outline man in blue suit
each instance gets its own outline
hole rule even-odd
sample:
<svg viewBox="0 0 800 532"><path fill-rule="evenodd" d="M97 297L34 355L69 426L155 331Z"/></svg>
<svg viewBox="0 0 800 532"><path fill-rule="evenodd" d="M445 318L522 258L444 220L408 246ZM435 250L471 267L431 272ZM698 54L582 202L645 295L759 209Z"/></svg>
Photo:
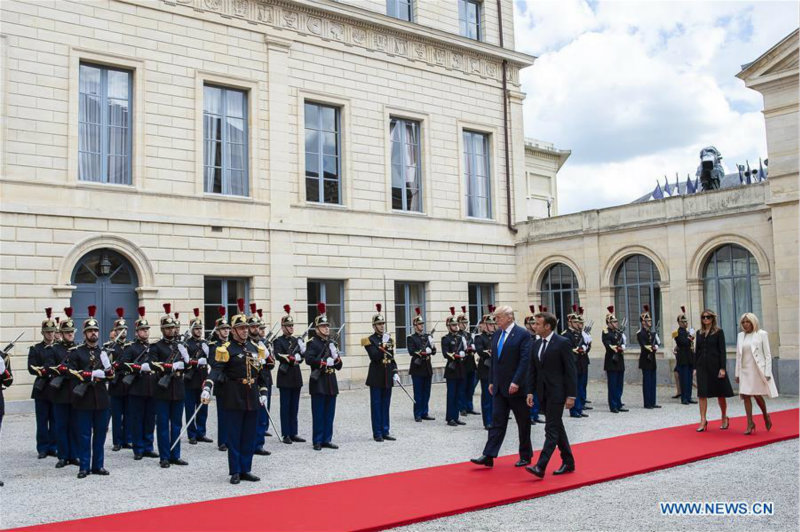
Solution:
<svg viewBox="0 0 800 532"><path fill-rule="evenodd" d="M493 413L492 418L492 427L489 431L487 442L481 457L470 460L475 464L492 467L494 458L497 457L506 433L509 411L513 411L519 433L519 460L515 465L519 467L530 465L533 452L530 436L530 412L526 402L528 370L532 341L530 334L523 328L515 324L513 309L508 306L499 306L494 313L497 329L492 338L491 348L492 356L489 384L489 391L492 396Z"/></svg>
<svg viewBox="0 0 800 532"><path fill-rule="evenodd" d="M577 373L570 340L553 332L557 324L556 316L548 312L540 312L535 315L535 329L540 338L532 346L529 381L532 388L528 396L528 406L533 404L532 390L536 389L546 417L545 426L545 441L536 465L532 467L526 467L527 471L539 478L543 478L549 460L556 447L560 450L562 465L552 474L559 475L575 471L575 462L565 430L562 418L563 411L573 407L576 395Z"/></svg>

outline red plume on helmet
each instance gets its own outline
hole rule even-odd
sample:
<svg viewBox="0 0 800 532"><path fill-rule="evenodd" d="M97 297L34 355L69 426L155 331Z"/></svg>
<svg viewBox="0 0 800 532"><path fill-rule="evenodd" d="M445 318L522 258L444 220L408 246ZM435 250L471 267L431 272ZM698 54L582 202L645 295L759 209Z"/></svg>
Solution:
<svg viewBox="0 0 800 532"><path fill-rule="evenodd" d="M88 315L91 319L92 318L95 316L96 310L97 307L95 305L91 305L89 306L88 307Z"/></svg>
<svg viewBox="0 0 800 532"><path fill-rule="evenodd" d="M531 313L534 314L536 313L536 309L535 305L531 304L529 307Z"/></svg>
<svg viewBox="0 0 800 532"><path fill-rule="evenodd" d="M193 313L196 318L199 318L200 312L199 308L193 308Z"/></svg>
<svg viewBox="0 0 800 532"><path fill-rule="evenodd" d="M116 308L116 313L119 318L123 318L124 314L124 309L123 307L120 307Z"/></svg>
<svg viewBox="0 0 800 532"><path fill-rule="evenodd" d="M608 307L607 305L607 309L610 314L613 314L614 312L614 305L609 305Z"/></svg>
<svg viewBox="0 0 800 532"><path fill-rule="evenodd" d="M73 308L71 307L65 307L64 310L65 315L69 318L71 318L73 313Z"/></svg>
<svg viewBox="0 0 800 532"><path fill-rule="evenodd" d="M543 312L548 312L548 307L546 306L542 306Z"/></svg>
<svg viewBox="0 0 800 532"><path fill-rule="evenodd" d="M578 309L578 313L581 315L585 314L584 313L584 307L580 307L579 305Z"/></svg>
<svg viewBox="0 0 800 532"><path fill-rule="evenodd" d="M572 307L573 312L578 312L578 306L577 304L573 304Z"/></svg>
<svg viewBox="0 0 800 532"><path fill-rule="evenodd" d="M489 313L494 313L496 306L491 304L489 304L488 307Z"/></svg>
<svg viewBox="0 0 800 532"><path fill-rule="evenodd" d="M685 306L681 306L680 309L681 307L681 311L684 315L686 312Z"/></svg>
<svg viewBox="0 0 800 532"><path fill-rule="evenodd" d="M179 318L179 314L180 313L176 312L174 314L175 319L178 320Z"/></svg>
<svg viewBox="0 0 800 532"><path fill-rule="evenodd" d="M164 310L165 314L170 314L171 310L171 304L169 303L165 303L162 305Z"/></svg>
<svg viewBox="0 0 800 532"><path fill-rule="evenodd" d="M243 298L238 298L237 301L237 305L240 313L244 313L245 306L245 302Z"/></svg>
<svg viewBox="0 0 800 532"><path fill-rule="evenodd" d="M285 304L283 307L283 310L287 313L285 314L290 314L291 310L291 306L289 304Z"/></svg>
<svg viewBox="0 0 800 532"><path fill-rule="evenodd" d="M49 320L51 318L52 314L52 308L50 307L48 307L46 308L45 309L46 316Z"/></svg>
<svg viewBox="0 0 800 532"><path fill-rule="evenodd" d="M224 306L219 306L218 308L218 312L220 317L224 317L226 314L226 307Z"/></svg>
<svg viewBox="0 0 800 532"><path fill-rule="evenodd" d="M146 310L144 306L141 306L137 308L140 318L144 318Z"/></svg>
<svg viewBox="0 0 800 532"><path fill-rule="evenodd" d="M318 302L317 305L317 309L319 314L325 314L326 312L326 304L323 302Z"/></svg>
<svg viewBox="0 0 800 532"><path fill-rule="evenodd" d="M643 304L643 309L645 313L649 312L650 310L650 309L649 305L645 304L644 306Z"/></svg>
<svg viewBox="0 0 800 532"><path fill-rule="evenodd" d="M452 307L449 307L450 312L454 317L455 313L455 307L451 306Z"/></svg>
<svg viewBox="0 0 800 532"><path fill-rule="evenodd" d="M58 324L60 323L60 319L57 315L55 318L55 322Z"/></svg>
<svg viewBox="0 0 800 532"><path fill-rule="evenodd" d="M382 305L381 303L377 303L376 302L375 307L378 313L380 313L382 309Z"/></svg>
<svg viewBox="0 0 800 532"><path fill-rule="evenodd" d="M462 313L466 314L466 306L462 305L461 307Z"/></svg>
<svg viewBox="0 0 800 532"><path fill-rule="evenodd" d="M540 304L538 307L539 312L544 312L544 308L543 305Z"/></svg>
<svg viewBox="0 0 800 532"><path fill-rule="evenodd" d="M263 309L257 309L257 311L256 311L260 319L261 318L263 317Z"/></svg>
<svg viewBox="0 0 800 532"><path fill-rule="evenodd" d="M418 316L421 315L421 311L420 307L415 307L415 312Z"/></svg>
<svg viewBox="0 0 800 532"><path fill-rule="evenodd" d="M253 302L251 302L250 305L250 309L251 315L254 314L256 314L257 310L257 304Z"/></svg>

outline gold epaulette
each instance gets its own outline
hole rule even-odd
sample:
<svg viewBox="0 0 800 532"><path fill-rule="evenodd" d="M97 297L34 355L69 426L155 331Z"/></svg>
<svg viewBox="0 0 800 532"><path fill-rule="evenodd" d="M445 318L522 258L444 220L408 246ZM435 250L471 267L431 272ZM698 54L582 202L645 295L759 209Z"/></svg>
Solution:
<svg viewBox="0 0 800 532"><path fill-rule="evenodd" d="M226 363L229 361L230 357L229 353L227 349L229 342L227 342L216 348L215 353L215 362Z"/></svg>
<svg viewBox="0 0 800 532"><path fill-rule="evenodd" d="M602 329L602 333L604 334L608 333L608 331L607 327Z"/></svg>
<svg viewBox="0 0 800 532"><path fill-rule="evenodd" d="M67 350L69 351L72 351L78 348L78 345L76 345L71 347Z"/></svg>
<svg viewBox="0 0 800 532"><path fill-rule="evenodd" d="M367 337L363 337L361 340L361 345L364 347L369 346L371 342L369 336Z"/></svg>
<svg viewBox="0 0 800 532"><path fill-rule="evenodd" d="M263 343L259 343L258 346L258 359L261 360L265 360L266 358L266 349Z"/></svg>
<svg viewBox="0 0 800 532"><path fill-rule="evenodd" d="M672 332L672 337L673 339L677 338L678 334L678 331L676 330Z"/></svg>

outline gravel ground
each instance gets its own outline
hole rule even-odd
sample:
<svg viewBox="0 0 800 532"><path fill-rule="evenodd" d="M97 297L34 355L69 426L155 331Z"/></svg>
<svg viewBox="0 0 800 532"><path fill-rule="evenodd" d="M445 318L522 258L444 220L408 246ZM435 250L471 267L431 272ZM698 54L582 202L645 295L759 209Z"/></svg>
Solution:
<svg viewBox="0 0 800 532"><path fill-rule="evenodd" d="M215 444L182 445L182 455L191 465L161 470L155 458L134 462L130 449L112 453L108 433L105 465L112 475L76 480L77 467L54 470L55 459L36 460L33 414L7 414L3 422L0 478L7 484L0 491L1 502L0 527L6 528L303 486L458 462L479 455L487 438L479 416L468 416L466 426L453 428L444 425L445 385L434 385L431 405L436 421L414 423L409 402L401 390L395 390L392 407L392 431L399 441L378 443L371 440L367 389L342 392L338 401L333 441L342 447L336 451L312 451L310 443L284 445L274 436L266 441L271 457L255 457L253 473L263 478L259 483L228 484L226 454L218 451ZM795 440L666 470L504 506L408 526L406 530L474 530L519 529L519 522L530 522L545 530L696 530L712 528L716 530L797 530L798 516L798 444ZM564 419L572 443L698 421L697 406L684 406L670 398L672 388L659 387L660 411L644 410L641 406L640 387L628 386L624 397L630 413L610 414L605 406L605 382L591 382L588 396L595 401L589 419ZM661 517L657 501L711 501L774 501L776 514L770 517ZM300 408L300 435L310 440L310 399L304 396ZM797 397L783 397L769 402L771 411L798 407ZM500 454L515 454L517 447L516 430L511 429ZM543 425L535 425L532 435L535 450L543 444ZM730 400L730 416L744 415L740 399ZM209 416L209 436L216 438L214 405ZM715 404L709 408L709 419L719 418ZM65 493L70 494L70 503L59 504ZM273 404L273 417L278 420L278 408Z"/></svg>

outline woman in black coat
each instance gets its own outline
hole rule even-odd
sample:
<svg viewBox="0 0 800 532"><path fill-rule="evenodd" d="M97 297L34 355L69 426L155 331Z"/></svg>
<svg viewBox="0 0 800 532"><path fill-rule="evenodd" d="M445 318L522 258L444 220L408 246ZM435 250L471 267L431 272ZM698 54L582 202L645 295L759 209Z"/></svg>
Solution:
<svg viewBox="0 0 800 532"><path fill-rule="evenodd" d="M701 314L702 325L701 330L697 333L695 349L695 371L701 421L696 432L704 432L707 427L707 398L716 397L720 406L722 423L720 429L727 429L729 425L729 420L726 414L727 410L727 403L726 398L734 396L726 368L726 349L724 333L717 325L717 315L712 311L706 308Z"/></svg>

